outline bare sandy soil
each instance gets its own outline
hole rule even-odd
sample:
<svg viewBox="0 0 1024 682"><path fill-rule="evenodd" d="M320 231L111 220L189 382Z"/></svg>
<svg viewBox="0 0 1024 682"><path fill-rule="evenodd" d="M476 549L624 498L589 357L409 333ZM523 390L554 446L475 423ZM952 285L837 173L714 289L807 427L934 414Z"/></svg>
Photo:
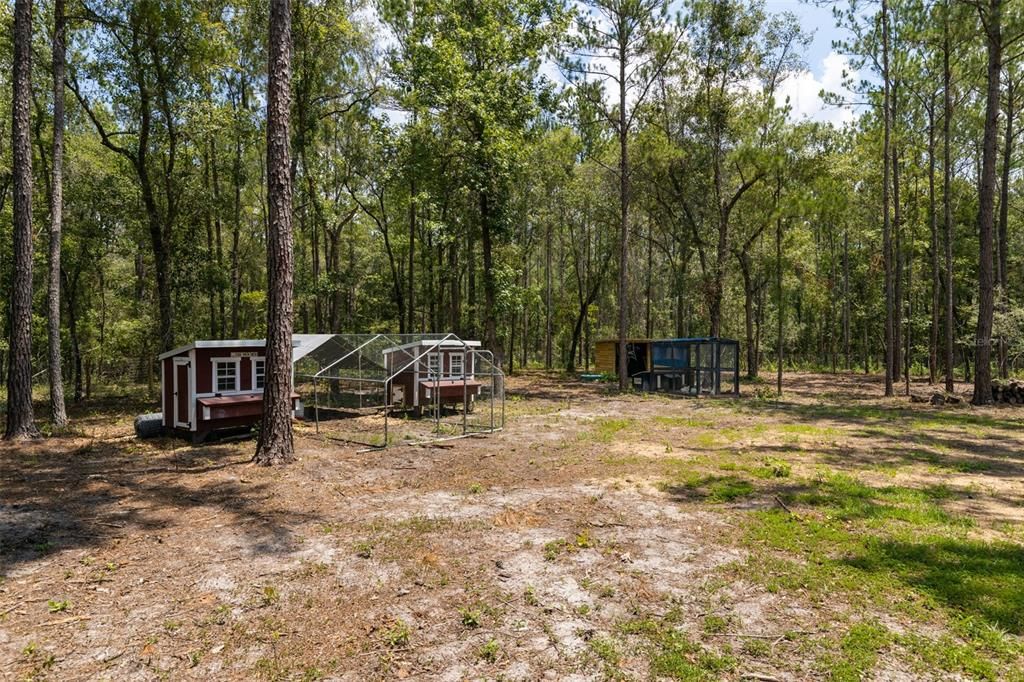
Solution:
<svg viewBox="0 0 1024 682"><path fill-rule="evenodd" d="M854 472L865 481L906 486L944 485L957 492L944 505L975 520L972 537L1006 539L1023 517L1024 408L939 408L880 397L879 381L856 376L802 375L789 377L786 401L675 399L661 396L613 395L603 387L539 375L509 379L508 427L496 435L366 453L316 436L307 424L297 426L298 462L274 470L250 466L252 440L194 447L169 439L141 442L131 436L132 405L102 404L77 417L75 435L0 449L0 679L122 680L185 679L646 679L656 675L649 650L640 646L605 656L599 643L614 633L631 642L625 623L666 617L711 655L729 655L736 661L719 673L723 679L810 679L825 675L814 661L836 623L859 617L843 598L823 602L774 591L735 568L750 557L743 533L749 513L782 505L786 488L824 468ZM698 485L677 485L680 476L726 458L732 462L784 460L793 474L735 499L711 500ZM872 671L876 679L919 679L897 654L882 652ZM886 428L886 410L919 416L908 432ZM949 415L982 415L992 428L950 428ZM879 613L895 632L932 626ZM878 408L884 415L839 409L832 405ZM709 616L723 619L724 627L708 627Z"/></svg>

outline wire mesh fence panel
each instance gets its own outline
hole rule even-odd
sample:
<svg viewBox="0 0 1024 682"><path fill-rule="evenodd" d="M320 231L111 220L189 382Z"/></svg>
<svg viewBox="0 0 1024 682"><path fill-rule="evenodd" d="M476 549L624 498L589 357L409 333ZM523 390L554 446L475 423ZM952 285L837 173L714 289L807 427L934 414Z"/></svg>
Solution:
<svg viewBox="0 0 1024 682"><path fill-rule="evenodd" d="M495 430L504 423L504 376L489 351L481 349L479 341L465 341L452 334L398 335L394 334L371 335L337 335L326 342L318 340L319 345L296 362L296 388L306 399L305 417L315 422L318 434L375 447L411 441L429 440Z"/></svg>

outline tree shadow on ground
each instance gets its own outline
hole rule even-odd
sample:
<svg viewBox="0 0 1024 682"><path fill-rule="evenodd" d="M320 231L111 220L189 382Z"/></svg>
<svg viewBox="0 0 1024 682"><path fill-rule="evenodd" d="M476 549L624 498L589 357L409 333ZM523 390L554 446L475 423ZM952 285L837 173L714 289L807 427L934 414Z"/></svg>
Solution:
<svg viewBox="0 0 1024 682"><path fill-rule="evenodd" d="M50 440L0 446L0 484L4 493L0 505L0 576L63 551L78 548L98 548L122 536L158 534L206 511L227 516L246 535L248 550L255 554L272 554L290 551L293 541L291 528L307 519L305 515L275 505L273 478L248 469L249 456L238 445L216 444L193 448L171 438L140 442L130 435L108 440L88 440L76 449L58 447ZM245 481L242 475L251 475L254 481Z"/></svg>
<svg viewBox="0 0 1024 682"><path fill-rule="evenodd" d="M808 445L808 452L820 453L827 464L836 468L850 470L889 465L927 464L963 473L977 473L1006 478L1020 477L1024 472L1024 420L957 410L892 408L877 405L859 406L760 403L754 401L737 405L738 411L779 422L791 422L810 425L834 425L838 430L834 436L820 437ZM783 457L802 450L784 445L756 442L748 446L762 453L776 453Z"/></svg>
<svg viewBox="0 0 1024 682"><path fill-rule="evenodd" d="M666 491L677 502L724 502L732 510L755 510L771 514L750 519L749 528L773 550L791 552L811 562L846 566L863 572L865 580L882 587L896 582L925 595L952 612L976 620L978 624L1020 635L1024 634L1024 546L1006 541L992 542L964 537L960 531L970 527L970 519L947 513L941 503L966 493L940 485L872 487L842 473L834 477L800 483L779 479L753 485L737 476L697 476L686 484L667 487Z"/></svg>
<svg viewBox="0 0 1024 682"><path fill-rule="evenodd" d="M968 615L978 616L991 624L1016 635L1024 634L1024 547L1007 543L988 543L977 541L946 539L937 539L921 542L910 542L891 540L876 540L871 543L870 552L843 560L849 565L863 571L893 577L931 596L939 603Z"/></svg>
<svg viewBox="0 0 1024 682"><path fill-rule="evenodd" d="M1024 424L1024 411L1019 412L1011 408L1003 409L995 407L986 409L1000 414L979 414L968 408L949 408L925 406L914 408L908 406L890 406L873 403L865 405L844 405L827 402L809 404L786 401L746 401L736 404L738 410L771 417L785 416L812 423L822 420L863 427L883 427L916 420L924 420L934 427L970 428L974 427L1010 431L1019 430Z"/></svg>

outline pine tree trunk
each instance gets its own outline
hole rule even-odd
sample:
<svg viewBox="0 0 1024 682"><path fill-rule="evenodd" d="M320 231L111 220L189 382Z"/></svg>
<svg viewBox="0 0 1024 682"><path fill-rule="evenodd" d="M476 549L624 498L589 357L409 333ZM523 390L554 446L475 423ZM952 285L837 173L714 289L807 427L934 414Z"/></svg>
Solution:
<svg viewBox="0 0 1024 682"><path fill-rule="evenodd" d="M241 131L235 130L235 146L232 170L232 180L234 192L234 200L231 239L231 338L239 338L241 291L240 239L242 216L243 154L243 143ZM247 107L246 84L240 74L239 83L238 101L234 110L237 120L239 108L244 111Z"/></svg>
<svg viewBox="0 0 1024 682"><path fill-rule="evenodd" d="M1008 74L1006 89L1005 130L999 216L998 237L997 281L1000 288L1000 310L1005 310L1008 293L1008 227L1009 189L1013 164L1013 148L1015 137L1014 127L1015 107L1015 84L1012 74ZM998 343L998 358L999 376L1003 379L1009 378L1007 338L1000 333Z"/></svg>
<svg viewBox="0 0 1024 682"><path fill-rule="evenodd" d="M207 297L209 332L209 339L217 339L216 299L215 274L215 265L213 223L212 212L215 202L208 198L204 203L203 216L206 238L206 274L205 281ZM208 147L204 151L202 160L203 168L203 188L209 198L211 192L210 181L210 159L208 150L213 144L208 140Z"/></svg>
<svg viewBox="0 0 1024 682"><path fill-rule="evenodd" d="M938 351L941 314L941 282L939 252L939 238L935 189L935 128L933 103L928 110L929 121L928 126L928 191L931 256L931 322L929 338L929 384L934 385L938 378Z"/></svg>
<svg viewBox="0 0 1024 682"><path fill-rule="evenodd" d="M986 108L978 218L979 250L978 282L979 292L975 350L974 393L972 403L976 405L991 403L991 343L994 301L993 272L993 232L998 130L1000 103L1000 82L1002 63L1001 11L1003 0L989 0L986 25L988 64Z"/></svg>
<svg viewBox="0 0 1024 682"><path fill-rule="evenodd" d="M552 320L552 234L553 230L552 221L548 219L547 224L545 246L545 367L546 371L552 369L553 359Z"/></svg>
<svg viewBox="0 0 1024 682"><path fill-rule="evenodd" d="M504 361L504 354L499 342L497 333L496 304L497 294L493 258L493 235L492 224L493 218L489 202L490 198L487 192L483 191L480 195L481 239L483 267L484 302L484 334L486 346L493 352L496 365L500 367Z"/></svg>
<svg viewBox="0 0 1024 682"><path fill-rule="evenodd" d="M851 338L851 313L849 279L849 240L848 229L845 229L843 239L843 324L844 366L847 371L852 371Z"/></svg>
<svg viewBox="0 0 1024 682"><path fill-rule="evenodd" d="M467 287L465 312L466 320L463 326L470 339L477 336L477 314L476 273L476 258L475 233L471 226L467 231L466 254Z"/></svg>
<svg viewBox="0 0 1024 682"><path fill-rule="evenodd" d="M10 335L7 388L8 394L5 439L21 439L38 437L39 433L34 424L31 378L32 284L33 237L32 226L32 160L30 142L31 67L32 31L32 0L16 0L14 10L13 113L12 137L13 185L13 276L11 288Z"/></svg>
<svg viewBox="0 0 1024 682"><path fill-rule="evenodd" d="M411 171L409 206L408 211L409 215L407 281L408 331L413 334L416 330L415 309L415 246L417 223L416 201L417 189L415 180L415 167ZM417 111L413 109L413 130L415 135L417 120Z"/></svg>
<svg viewBox="0 0 1024 682"><path fill-rule="evenodd" d="M883 153L883 251L885 290L884 351L885 381L885 396L889 397L894 395L893 376L894 350L894 294L890 208L890 171L891 137L889 51L889 21L887 0L882 0L881 6L883 58L883 126L884 130Z"/></svg>
<svg viewBox="0 0 1024 682"><path fill-rule="evenodd" d="M620 197L619 260L617 296L618 312L617 330L618 334L618 369L619 389L623 391L629 387L627 346L626 341L628 330L628 286L628 273L629 175L626 86L627 53L626 36L620 34L619 65L619 115L618 124Z"/></svg>
<svg viewBox="0 0 1024 682"><path fill-rule="evenodd" d="M744 313L745 343L747 351L747 378L756 379L758 375L757 352L754 339L754 308L755 288L751 271L752 267L750 255L745 252L739 252L738 257L741 267L744 295Z"/></svg>
<svg viewBox="0 0 1024 682"><path fill-rule="evenodd" d="M903 250L903 234L904 228L900 195L900 180L897 144L893 143L891 174L892 179L893 247L892 262L894 271L893 276L893 362L892 375L894 383L901 381L903 348L901 331L903 324ZM892 87L891 120L895 120L896 104L896 87Z"/></svg>
<svg viewBox="0 0 1024 682"><path fill-rule="evenodd" d="M776 283L777 317L776 352L777 357L776 386L777 397L781 397L783 390L783 360L784 316L783 293L783 270L782 251L783 221L780 214L776 219ZM782 181L780 176L777 183L776 194L776 206L782 187Z"/></svg>
<svg viewBox="0 0 1024 682"><path fill-rule="evenodd" d="M906 275L907 305L905 323L905 337L903 361L904 366L905 396L911 396L911 365L912 361L911 352L913 339L912 334L913 304L913 234L907 238L906 259ZM917 196L916 188L913 196Z"/></svg>
<svg viewBox="0 0 1024 682"><path fill-rule="evenodd" d="M647 266L645 292L645 335L648 339L653 337L652 301L653 285L653 228L650 220L648 220L647 249Z"/></svg>
<svg viewBox="0 0 1024 682"><path fill-rule="evenodd" d="M291 33L290 0L270 0L270 11L267 104L267 170L268 222L267 257L268 297L265 388L263 398L263 417L254 462L263 465L283 464L294 459L292 424L292 376L293 280L292 189L290 169Z"/></svg>
<svg viewBox="0 0 1024 682"><path fill-rule="evenodd" d="M54 0L54 31L52 47L53 108L53 132L50 234L48 272L47 316L48 324L48 365L51 419L55 427L62 428L67 425L68 419L65 407L61 352L61 328L60 285L63 184L65 33L64 0Z"/></svg>
<svg viewBox="0 0 1024 682"><path fill-rule="evenodd" d="M214 227L215 261L218 274L216 288L218 299L218 321L214 338L223 339L225 332L225 303L224 288L220 278L223 271L223 226L219 177L217 155L217 145L213 143L210 151L212 183L214 210Z"/></svg>
<svg viewBox="0 0 1024 682"><path fill-rule="evenodd" d="M80 404L84 396L83 381L83 363L78 331L77 306L77 283L80 270L77 270L72 278L69 278L66 271L62 271L61 275L66 293L66 302L68 314L68 330L71 349L73 385L73 400L75 404Z"/></svg>
<svg viewBox="0 0 1024 682"><path fill-rule="evenodd" d="M953 112L953 104L951 86L951 79L949 22L950 0L945 1L943 29L943 67L944 111L943 190L945 241L945 281L946 279L944 364L945 370L945 389L949 394L955 390L954 377L955 310L954 305L953 241L954 237L952 206L951 124Z"/></svg>

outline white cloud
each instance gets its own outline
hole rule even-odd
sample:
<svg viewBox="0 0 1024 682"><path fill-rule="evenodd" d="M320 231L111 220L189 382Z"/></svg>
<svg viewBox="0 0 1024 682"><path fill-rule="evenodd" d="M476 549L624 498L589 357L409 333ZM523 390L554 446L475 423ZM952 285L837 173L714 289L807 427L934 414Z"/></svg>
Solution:
<svg viewBox="0 0 1024 682"><path fill-rule="evenodd" d="M855 75L847 57L833 51L823 58L820 79L811 70L803 70L787 78L780 86L776 96L777 104L782 105L788 96L791 108L790 117L794 120L808 119L825 122L832 122L838 126L857 119L859 113L850 107L840 107L825 104L820 95L822 90L840 95L843 100L853 100L852 93L844 87L844 81L851 75Z"/></svg>

